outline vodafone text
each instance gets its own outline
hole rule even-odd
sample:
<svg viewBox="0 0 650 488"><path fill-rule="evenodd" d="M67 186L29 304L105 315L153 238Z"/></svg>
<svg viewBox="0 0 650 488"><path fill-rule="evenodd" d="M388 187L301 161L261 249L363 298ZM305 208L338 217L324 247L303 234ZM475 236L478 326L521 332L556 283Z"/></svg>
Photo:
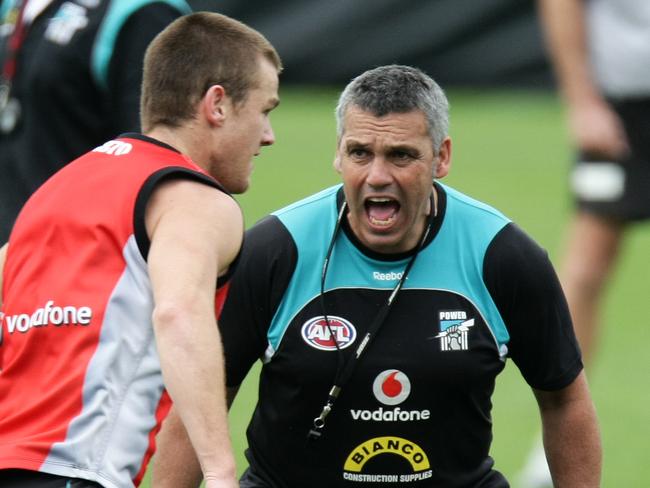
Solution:
<svg viewBox="0 0 650 488"><path fill-rule="evenodd" d="M92 308L85 306L81 307L67 306L55 306L53 300L48 300L44 306L35 310L31 315L25 314L5 315L4 320L7 325L8 332L12 334L16 331L23 333L28 332L31 328L40 327L51 325L59 327L66 325L77 325L86 326L90 324L92 317Z"/></svg>
<svg viewBox="0 0 650 488"><path fill-rule="evenodd" d="M350 412L353 420L374 421L400 421L404 422L408 421L427 420L430 418L430 410L425 410L419 411L415 410L411 411L402 410L398 407L391 410L388 409L384 410L383 407L380 407L374 411L366 410L351 409Z"/></svg>

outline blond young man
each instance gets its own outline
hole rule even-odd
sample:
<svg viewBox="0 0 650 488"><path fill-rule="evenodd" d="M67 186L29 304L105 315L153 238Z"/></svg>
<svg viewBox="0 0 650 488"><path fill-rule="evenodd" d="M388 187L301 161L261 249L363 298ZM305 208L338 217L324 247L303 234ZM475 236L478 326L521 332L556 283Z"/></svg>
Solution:
<svg viewBox="0 0 650 488"><path fill-rule="evenodd" d="M141 111L143 134L126 134L106 143L66 166L45 183L25 205L10 237L3 272L3 332L0 385L0 478L4 487L90 487L121 488L139 485L154 447L154 436L169 408L170 396L188 431L208 488L237 486L227 426L221 345L215 318L215 290L223 285L239 252L244 228L240 209L230 194L247 190L254 156L275 140L268 114L277 106L280 60L275 50L261 34L234 20L218 14L196 13L175 21L152 41L145 56Z"/></svg>

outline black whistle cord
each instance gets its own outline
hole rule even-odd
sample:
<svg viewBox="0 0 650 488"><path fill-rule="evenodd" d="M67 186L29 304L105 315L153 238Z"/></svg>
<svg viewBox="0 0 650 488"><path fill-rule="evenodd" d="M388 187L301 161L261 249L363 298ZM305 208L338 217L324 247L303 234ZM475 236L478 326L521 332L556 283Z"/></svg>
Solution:
<svg viewBox="0 0 650 488"><path fill-rule="evenodd" d="M324 318L331 337L333 337L338 354L338 365L334 383L328 394L326 402L318 417L314 418L312 427L309 431L307 437L311 440L319 440L325 425L325 419L330 413L340 393L349 381L362 355L366 350L384 323L386 318L414 263L428 236L437 213L432 194L432 216L424 230L416 250L408 262L398 282L393 289L387 300L381 307L375 316L365 335L353 355L343 365L343 355L332 329L326 312L324 296L325 281L332 253L347 206L346 201L342 204L324 262L321 280L320 295L320 301Z"/></svg>

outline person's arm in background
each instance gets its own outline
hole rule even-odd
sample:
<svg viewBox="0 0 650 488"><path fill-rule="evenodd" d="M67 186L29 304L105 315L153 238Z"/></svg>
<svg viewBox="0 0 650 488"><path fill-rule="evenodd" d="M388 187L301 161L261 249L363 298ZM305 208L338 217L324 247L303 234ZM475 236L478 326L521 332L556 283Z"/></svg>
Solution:
<svg viewBox="0 0 650 488"><path fill-rule="evenodd" d="M596 85L589 59L588 36L585 19L585 0L538 0L541 23L545 33L547 48L556 76L560 91L567 105L569 129L574 142L580 150L616 159L620 158L629 150L627 139L621 121L605 99Z"/></svg>
<svg viewBox="0 0 650 488"><path fill-rule="evenodd" d="M119 31L108 67L107 80L107 91L108 102L111 108L111 128L115 136L125 132L140 132L139 110L143 60L146 49L153 38L183 13L178 9L164 2L153 2L140 7L128 17Z"/></svg>
<svg viewBox="0 0 650 488"><path fill-rule="evenodd" d="M544 446L555 488L600 488L602 455L602 450L595 409L589 393L584 371L570 384L561 390L551 391L533 390L539 406L542 420Z"/></svg>
<svg viewBox="0 0 650 488"><path fill-rule="evenodd" d="M185 428L174 406L165 419L161 430L157 437L157 443L160 447L153 459L152 488L197 488L201 483L203 477L200 465ZM239 387L227 388L227 404L230 409Z"/></svg>
<svg viewBox="0 0 650 488"><path fill-rule="evenodd" d="M207 185L185 180L173 180L162 184L154 192L147 208L145 219L151 242L148 263L155 304L153 323L164 383L187 430L193 447L196 453L208 488L237 486L235 463L228 431L223 356L220 336L215 317L214 296L218 273L226 270L238 253L243 233L243 222L240 209L232 198Z"/></svg>

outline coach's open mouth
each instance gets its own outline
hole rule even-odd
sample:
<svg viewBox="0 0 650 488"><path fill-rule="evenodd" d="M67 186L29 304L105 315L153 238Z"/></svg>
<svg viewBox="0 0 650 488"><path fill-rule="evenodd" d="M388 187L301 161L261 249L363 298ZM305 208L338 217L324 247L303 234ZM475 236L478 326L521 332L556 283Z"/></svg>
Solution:
<svg viewBox="0 0 650 488"><path fill-rule="evenodd" d="M369 223L376 227L388 227L392 225L398 215L400 208L399 202L394 199L387 197L372 197L366 199L364 203Z"/></svg>

